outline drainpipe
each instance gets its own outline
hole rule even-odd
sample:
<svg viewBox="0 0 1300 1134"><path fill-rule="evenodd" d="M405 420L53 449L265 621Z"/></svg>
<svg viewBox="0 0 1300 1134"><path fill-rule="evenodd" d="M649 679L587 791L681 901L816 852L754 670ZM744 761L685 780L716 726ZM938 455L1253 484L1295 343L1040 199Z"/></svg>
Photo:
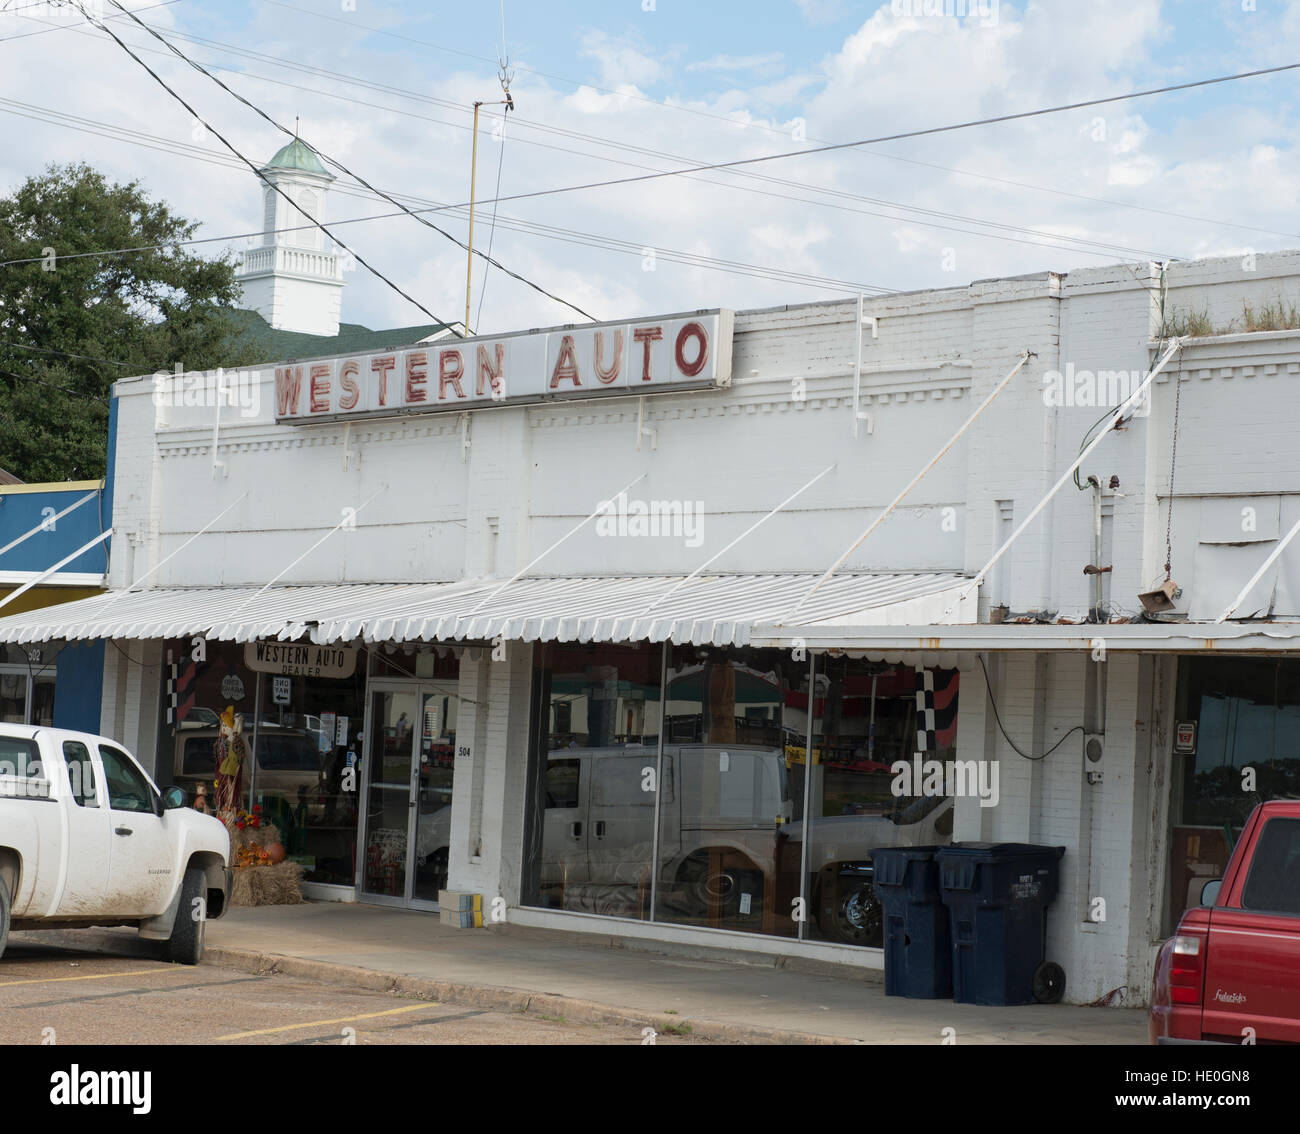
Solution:
<svg viewBox="0 0 1300 1134"><path fill-rule="evenodd" d="M1103 621L1102 609L1103 603L1102 530L1102 491L1099 479L1091 475L1088 479L1092 489L1093 501L1093 566L1095 570L1094 579L1094 602L1093 613L1094 621L1099 622Z"/></svg>

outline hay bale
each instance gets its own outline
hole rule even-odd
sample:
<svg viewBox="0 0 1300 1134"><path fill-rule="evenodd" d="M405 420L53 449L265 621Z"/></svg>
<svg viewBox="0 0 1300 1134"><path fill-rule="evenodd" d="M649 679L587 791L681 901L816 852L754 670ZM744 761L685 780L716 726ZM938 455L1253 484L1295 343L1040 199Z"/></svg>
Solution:
<svg viewBox="0 0 1300 1134"><path fill-rule="evenodd" d="M231 906L254 906L302 904L301 883L302 865L286 861L276 865L244 867L234 871L231 895Z"/></svg>

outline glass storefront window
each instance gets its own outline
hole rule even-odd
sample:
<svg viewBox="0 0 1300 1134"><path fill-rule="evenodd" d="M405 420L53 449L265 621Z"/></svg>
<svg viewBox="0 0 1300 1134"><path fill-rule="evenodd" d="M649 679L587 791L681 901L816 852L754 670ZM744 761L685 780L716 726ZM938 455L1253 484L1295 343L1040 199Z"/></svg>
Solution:
<svg viewBox="0 0 1300 1134"><path fill-rule="evenodd" d="M357 784L347 782L345 769L358 763L366 669L365 653L358 651L351 675L339 678L261 673L248 666L244 644L208 641L203 657L193 658L188 641L174 644L174 655L183 659L174 682L178 717L165 732L163 746L170 761L171 781L187 789L193 802L201 787L207 807L215 807L216 749L222 712L229 706L240 719L247 753L240 784L240 807L260 807L264 819L278 828L287 857L304 866L304 881L352 886L356 881Z"/></svg>
<svg viewBox="0 0 1300 1134"><path fill-rule="evenodd" d="M807 679L807 661L794 662L788 650L735 650L681 646L670 648L665 684L666 721L663 766L665 786L660 805L655 917L659 921L789 936L797 931L789 898L798 894L797 879L779 878L778 861L784 827L795 814L787 754L796 727L807 719L793 703Z"/></svg>
<svg viewBox="0 0 1300 1134"><path fill-rule="evenodd" d="M52 726L54 722L54 698L56 666L61 644L40 643L33 645L7 644L0 646L0 719L5 723L23 723Z"/></svg>
<svg viewBox="0 0 1300 1134"><path fill-rule="evenodd" d="M954 800L949 795L924 793L925 777L899 777L891 768L897 760L955 760L958 671L894 666L855 659L818 657L812 765L806 762L806 740L796 741L791 758L792 776L800 782L800 802L787 851L792 860L803 856L802 782L810 785L809 828L812 833L806 853L808 907L807 938L879 948L883 942L881 909L873 887L872 850L880 847L940 845L952 842ZM918 714L933 709L933 728L928 717Z"/></svg>
<svg viewBox="0 0 1300 1134"><path fill-rule="evenodd" d="M531 821L537 848L525 900L540 906L644 919L649 916L654 832L656 756L660 723L661 648L556 645L537 646L535 657L536 719L534 733L539 784ZM664 792L671 795L671 775L665 775Z"/></svg>
<svg viewBox="0 0 1300 1134"><path fill-rule="evenodd" d="M525 901L545 907L875 947L882 945L880 912L872 884L872 850L885 846L946 844L952 840L954 800L921 780L913 787L898 783L890 764L916 755L942 762L955 758L958 672L819 658L815 685L809 688L809 661L788 651L644 645L637 647L541 647L535 656L533 733L536 793L528 830L534 849L525 853ZM656 729L660 665L663 671L662 751ZM814 731L812 761L806 755L810 714ZM811 836L805 843L804 796Z"/></svg>
<svg viewBox="0 0 1300 1134"><path fill-rule="evenodd" d="M1194 752L1174 754L1173 797L1171 804L1170 861L1166 925L1172 927L1187 908L1198 905L1205 882L1221 877L1246 818L1259 801L1300 795L1300 668L1299 661L1279 658L1199 658L1180 658L1176 720L1196 723Z"/></svg>

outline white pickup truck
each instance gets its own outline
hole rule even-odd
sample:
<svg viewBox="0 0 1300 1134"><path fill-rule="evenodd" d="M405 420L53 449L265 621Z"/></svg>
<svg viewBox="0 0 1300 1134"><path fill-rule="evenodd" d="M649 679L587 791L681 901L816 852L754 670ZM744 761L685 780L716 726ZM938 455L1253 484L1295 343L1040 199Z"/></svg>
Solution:
<svg viewBox="0 0 1300 1134"><path fill-rule="evenodd" d="M178 787L160 791L136 760L115 742L99 736L47 727L0 724L0 955L10 931L136 925L142 938L164 941L169 960L196 965L203 953L205 919L223 915L230 890L229 835L222 822L185 806L185 793Z"/></svg>

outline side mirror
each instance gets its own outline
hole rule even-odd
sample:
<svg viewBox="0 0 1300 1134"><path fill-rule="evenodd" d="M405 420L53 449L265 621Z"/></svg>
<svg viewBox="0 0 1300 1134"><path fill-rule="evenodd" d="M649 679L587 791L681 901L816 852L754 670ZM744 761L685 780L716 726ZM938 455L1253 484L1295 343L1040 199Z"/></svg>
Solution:
<svg viewBox="0 0 1300 1134"><path fill-rule="evenodd" d="M163 790L162 797L164 810L171 810L185 807L187 803L187 797L183 788L173 785Z"/></svg>
<svg viewBox="0 0 1300 1134"><path fill-rule="evenodd" d="M1222 884L1222 879L1215 879L1206 883L1202 890L1201 895L1200 902L1202 906L1213 906L1216 900Z"/></svg>

